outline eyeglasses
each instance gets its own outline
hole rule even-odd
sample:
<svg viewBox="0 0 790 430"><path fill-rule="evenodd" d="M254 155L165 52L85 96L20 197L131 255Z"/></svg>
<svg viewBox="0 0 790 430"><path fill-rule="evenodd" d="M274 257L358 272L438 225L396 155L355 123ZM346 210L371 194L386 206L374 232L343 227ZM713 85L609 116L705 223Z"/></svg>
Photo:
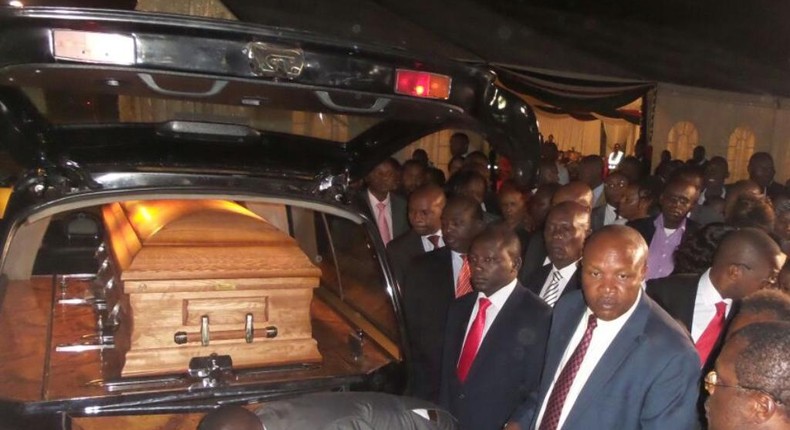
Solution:
<svg viewBox="0 0 790 430"><path fill-rule="evenodd" d="M760 388L749 387L740 385L728 385L720 383L717 372L713 369L704 377L704 388L710 395L714 394L716 387L727 388L732 388L750 391L757 391L769 397L778 405L783 405L782 401L779 400L773 395Z"/></svg>

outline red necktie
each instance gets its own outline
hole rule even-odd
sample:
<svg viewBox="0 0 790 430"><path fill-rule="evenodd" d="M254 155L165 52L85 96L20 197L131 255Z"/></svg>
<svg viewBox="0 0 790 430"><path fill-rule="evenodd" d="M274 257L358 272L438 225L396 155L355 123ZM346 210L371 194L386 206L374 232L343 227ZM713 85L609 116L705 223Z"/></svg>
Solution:
<svg viewBox="0 0 790 430"><path fill-rule="evenodd" d="M723 329L725 324L726 304L725 302L720 302L716 304L716 314L710 322L697 341L695 346L699 354L702 366L704 366Z"/></svg>
<svg viewBox="0 0 790 430"><path fill-rule="evenodd" d="M468 260L466 255L462 256L463 263L459 272L456 286L455 291L455 297L458 298L468 293L472 292L471 277L471 272Z"/></svg>
<svg viewBox="0 0 790 430"><path fill-rule="evenodd" d="M485 325L487 308L492 304L487 298L480 298L477 314L468 332L460 357L457 368L457 376L460 382L464 382L473 363L481 342Z"/></svg>
<svg viewBox="0 0 790 430"><path fill-rule="evenodd" d="M391 236L388 223L386 217L386 212L387 204L383 202L380 202L376 204L378 210L377 219L377 223L378 227L382 240L385 246L391 240Z"/></svg>
<svg viewBox="0 0 790 430"><path fill-rule="evenodd" d="M440 247L439 242L440 236L438 235L431 235L427 237L429 238L428 239L433 246L433 250L439 249Z"/></svg>
<svg viewBox="0 0 790 430"><path fill-rule="evenodd" d="M597 319L594 315L590 315L587 326L582 339L565 365L556 381L552 390L540 425L538 430L556 430L558 426L559 421L565 401L578 371L582 363L591 341L593 331L597 325Z"/></svg>

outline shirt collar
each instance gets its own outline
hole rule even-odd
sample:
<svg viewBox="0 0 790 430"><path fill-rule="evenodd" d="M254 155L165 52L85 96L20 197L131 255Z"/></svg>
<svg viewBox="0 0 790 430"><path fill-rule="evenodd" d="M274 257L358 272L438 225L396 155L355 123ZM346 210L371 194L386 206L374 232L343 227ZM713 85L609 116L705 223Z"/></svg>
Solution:
<svg viewBox="0 0 790 430"><path fill-rule="evenodd" d="M718 303L723 301L729 305L733 301L730 299L724 299L719 292L714 286L710 277L710 268L704 272L699 281L697 296L704 303L714 306Z"/></svg>
<svg viewBox="0 0 790 430"><path fill-rule="evenodd" d="M498 309L502 309L505 303L515 288L517 283L517 279L514 279L509 283L501 288L496 292L489 296L488 296L478 291L478 300L481 298L486 297L491 303L494 306Z"/></svg>
<svg viewBox="0 0 790 430"><path fill-rule="evenodd" d="M388 192L386 197L383 201L379 201L368 189L367 192L368 196L371 206L376 209L378 203L383 203L388 206L390 205L390 192L389 194Z"/></svg>
<svg viewBox="0 0 790 430"><path fill-rule="evenodd" d="M663 214L659 214L654 221L654 225L657 231L663 231L665 227L664 226L664 221ZM673 234L677 233L678 231L683 232L685 231L687 217L684 217L680 224L677 228Z"/></svg>
<svg viewBox="0 0 790 430"><path fill-rule="evenodd" d="M580 260L576 260L576 261L572 263L561 269L557 268L553 263L552 266L552 271L558 271L563 279L569 279L575 272L578 268L578 264Z"/></svg>
<svg viewBox="0 0 790 430"><path fill-rule="evenodd" d="M443 237L441 229L438 230L432 233L430 233L426 235L422 235L421 237L426 239L431 236L436 236Z"/></svg>

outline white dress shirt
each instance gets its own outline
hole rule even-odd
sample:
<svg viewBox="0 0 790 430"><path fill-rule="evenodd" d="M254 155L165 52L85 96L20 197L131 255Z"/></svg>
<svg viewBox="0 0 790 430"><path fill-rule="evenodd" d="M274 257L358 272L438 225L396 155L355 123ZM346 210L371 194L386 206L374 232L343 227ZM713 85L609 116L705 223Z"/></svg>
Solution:
<svg viewBox="0 0 790 430"><path fill-rule="evenodd" d="M561 429L575 402L588 380L612 342L635 310L643 294L641 288L638 297L629 310L615 320L609 321L597 320L597 325L593 332L592 338L583 360L564 402L557 429ZM553 377L551 385L542 403L538 416L537 425L539 426L545 412L548 401L557 379L578 345L581 341L586 330L588 317L593 313L588 307L580 320L580 321L561 359L558 367ZM593 422L589 428L594 428Z"/></svg>
<svg viewBox="0 0 790 430"><path fill-rule="evenodd" d="M499 313L514 290L517 283L517 279L515 279L493 294L487 297L491 303L486 312L486 318L482 336L480 341L482 346L483 340ZM469 318L461 350L462 351L470 329L477 315L479 307L479 299L487 296L481 292L478 292L476 301Z"/></svg>
<svg viewBox="0 0 790 430"><path fill-rule="evenodd" d="M392 208L391 204L390 193L387 193L385 200L379 201L368 189L367 193L370 204L374 217L373 221L377 223L375 224L378 226L377 222L379 214L378 203L384 203L386 206L384 210L385 218L387 222L391 240L394 239L393 231L392 218Z"/></svg>
<svg viewBox="0 0 790 430"><path fill-rule="evenodd" d="M552 264L552 267L548 277L546 279L539 295L542 299L547 292L548 287L551 283L554 273L558 271L561 276L558 286L558 297L560 297L564 291L570 279L578 269L578 260L559 270L548 258L544 262L544 266L547 264Z"/></svg>
<svg viewBox="0 0 790 430"><path fill-rule="evenodd" d="M618 219L618 215L615 207L608 203L607 203L605 208L604 221L603 225L609 225L614 224L617 219Z"/></svg>
<svg viewBox="0 0 790 430"><path fill-rule="evenodd" d="M692 340L696 343L699 338L716 315L716 304L723 301L727 304L725 315L725 319L732 310L732 299L723 299L712 283L710 276L710 269L704 272L699 281L695 300L691 331Z"/></svg>
<svg viewBox="0 0 790 430"><path fill-rule="evenodd" d="M434 250L434 246L432 242L428 238L431 236L439 236L438 247L440 248L444 246L444 242L442 234L441 229L440 229L435 232L430 234L421 236L421 241L424 251L427 252Z"/></svg>
<svg viewBox="0 0 790 430"><path fill-rule="evenodd" d="M602 183L593 189L592 188L593 197L592 201L594 206L598 203L604 191L604 187L605 185L606 184Z"/></svg>

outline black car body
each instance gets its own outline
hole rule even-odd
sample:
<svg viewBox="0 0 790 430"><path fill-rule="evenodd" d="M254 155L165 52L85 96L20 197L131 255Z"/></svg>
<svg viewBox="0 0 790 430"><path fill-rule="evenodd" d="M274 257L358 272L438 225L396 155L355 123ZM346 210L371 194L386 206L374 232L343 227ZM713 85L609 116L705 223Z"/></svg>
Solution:
<svg viewBox="0 0 790 430"><path fill-rule="evenodd" d="M398 287L389 268L374 222L350 203L351 186L381 161L421 137L450 128L480 133L500 153L511 159L517 179L530 182L538 152L538 137L534 114L518 95L502 87L486 65L413 57L408 52L329 39L313 34L226 21L130 12L43 8L0 8L0 143L26 170L16 181L3 218L0 365L0 409L8 425L65 428L74 420L87 429L93 417L200 413L221 403L254 403L307 391L357 389L402 391L408 350ZM59 324L69 324L68 312L95 313L84 297L72 297L65 285L73 280L94 283L99 267L94 255L104 236L96 209L111 202L155 199L221 199L282 214L283 227L325 271L315 297L339 318L326 323L341 336L321 347L325 356L336 356L338 366L307 366L229 371L209 383L201 373L125 379L107 370L89 375L74 369L55 369L59 355L53 333ZM100 348L80 352L100 370L104 350ZM86 339L93 339L95 328L83 327ZM71 298L86 306L67 308ZM440 79L435 94L431 79Z"/></svg>

